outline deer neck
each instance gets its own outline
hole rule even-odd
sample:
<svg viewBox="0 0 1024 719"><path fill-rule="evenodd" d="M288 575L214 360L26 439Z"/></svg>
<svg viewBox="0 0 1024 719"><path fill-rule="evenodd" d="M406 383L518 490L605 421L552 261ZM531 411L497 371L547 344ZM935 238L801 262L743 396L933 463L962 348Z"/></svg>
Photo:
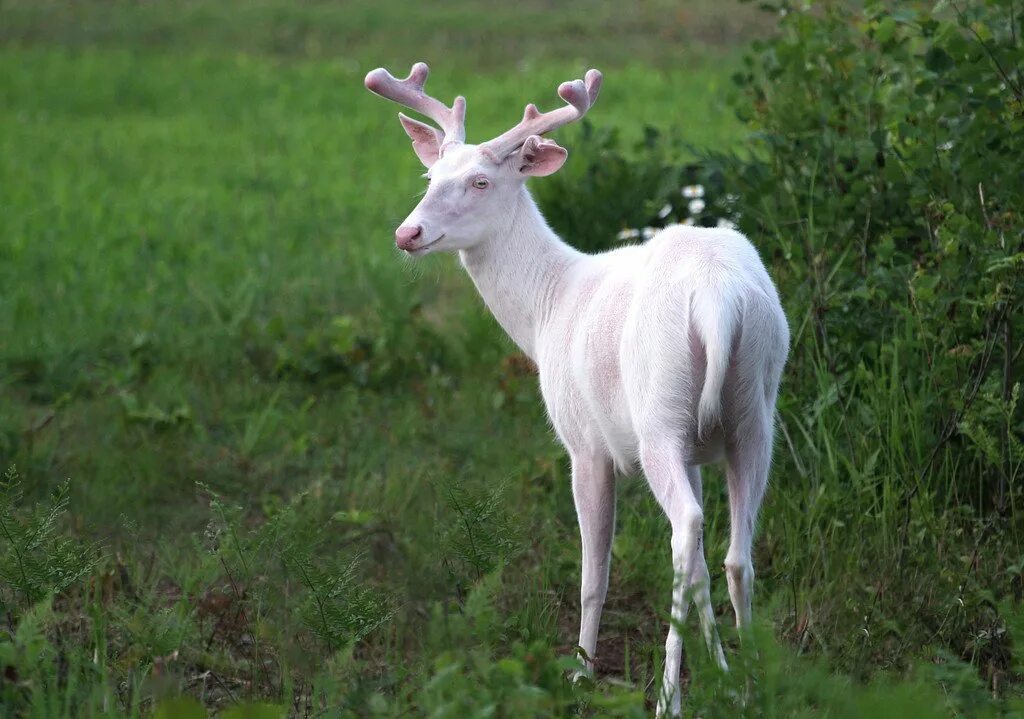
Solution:
<svg viewBox="0 0 1024 719"><path fill-rule="evenodd" d="M548 225L524 185L508 213L508 223L492 236L470 248L460 251L461 260L486 305L506 332L525 354L536 360L535 344L538 334L550 319L560 301L569 269L585 255L564 244Z"/></svg>

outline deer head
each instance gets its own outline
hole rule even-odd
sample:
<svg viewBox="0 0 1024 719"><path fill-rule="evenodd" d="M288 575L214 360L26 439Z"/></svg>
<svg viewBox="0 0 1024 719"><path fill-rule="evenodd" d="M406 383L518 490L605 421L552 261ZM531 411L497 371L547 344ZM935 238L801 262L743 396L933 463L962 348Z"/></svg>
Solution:
<svg viewBox="0 0 1024 719"><path fill-rule="evenodd" d="M432 251L466 249L492 236L519 194L527 177L551 175L565 163L567 151L543 135L582 117L597 99L602 79L601 73L591 68L584 78L562 83L557 94L568 104L558 109L542 114L533 103L526 106L522 121L498 137L479 145L465 144L465 99L458 96L450 108L423 91L429 71L427 64L415 63L408 78L399 81L381 67L366 75L365 85L372 92L419 112L436 123L439 129L398 113L400 122L413 144L413 150L427 169L428 189L420 202L395 233L397 246L411 255L420 256Z"/></svg>

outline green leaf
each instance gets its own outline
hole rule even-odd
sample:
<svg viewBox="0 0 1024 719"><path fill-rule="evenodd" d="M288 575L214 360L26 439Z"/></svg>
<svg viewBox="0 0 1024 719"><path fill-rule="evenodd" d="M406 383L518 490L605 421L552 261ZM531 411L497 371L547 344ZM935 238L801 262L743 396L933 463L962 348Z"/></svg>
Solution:
<svg viewBox="0 0 1024 719"><path fill-rule="evenodd" d="M880 43L885 43L893 37L897 28L895 20L891 17L885 17L878 25L875 34L875 39Z"/></svg>
<svg viewBox="0 0 1024 719"><path fill-rule="evenodd" d="M940 73L950 69L956 64L953 59L943 48L932 46L926 53L924 58L926 67L933 72Z"/></svg>
<svg viewBox="0 0 1024 719"><path fill-rule="evenodd" d="M197 701L189 697L180 697L162 702L157 708L153 715L154 719L207 719L208 715L207 710Z"/></svg>

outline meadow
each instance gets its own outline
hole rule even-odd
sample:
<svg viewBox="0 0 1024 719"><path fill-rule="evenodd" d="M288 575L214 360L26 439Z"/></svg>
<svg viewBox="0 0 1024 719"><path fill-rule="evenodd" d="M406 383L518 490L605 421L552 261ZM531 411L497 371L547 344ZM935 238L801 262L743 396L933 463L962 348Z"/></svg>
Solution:
<svg viewBox="0 0 1024 719"><path fill-rule="evenodd" d="M648 716L656 695L671 583L668 525L640 477L621 479L610 588L593 683L569 685L578 615L579 542L565 456L548 428L532 368L506 339L450 256L411 262L395 250L392 233L425 185L391 106L363 89L364 73L381 65L402 76L415 60L431 63L430 90L439 97L467 96L469 140L489 138L516 121L527 101L550 107L558 83L599 66L606 83L587 127L558 135L571 154L564 178L536 191L569 243L607 245L630 220L607 226L607 237L573 236L573 204L597 206L593 166L692 168L672 181L744 180L747 198L766 196L753 238L780 285L794 335L794 357L781 392L776 463L755 550L757 653L737 643L723 571L729 520L720 472L706 475L706 544L715 608L737 670L723 676L710 667L691 616L685 673L688 716L1009 716L1022 711L1024 546L1019 483L1024 463L1019 404L1021 223L1009 193L1000 209L980 201L997 249L970 315L932 306L918 274L845 276L844 262L893 267L906 233L869 231L825 212L828 181L776 172L779 190L754 192L759 177L733 169L765 152L751 138L771 127L741 110L745 47L777 36L776 19L748 5L705 2L434 3L364 2L7 2L0 3L0 471L7 470L0 506L0 711L9 716L281 716L515 716ZM939 230L931 250L913 253L917 268L955 257ZM954 328L957 340L924 331L922 322ZM907 311L882 292L891 280ZM974 276L972 264L946 283Z"/></svg>

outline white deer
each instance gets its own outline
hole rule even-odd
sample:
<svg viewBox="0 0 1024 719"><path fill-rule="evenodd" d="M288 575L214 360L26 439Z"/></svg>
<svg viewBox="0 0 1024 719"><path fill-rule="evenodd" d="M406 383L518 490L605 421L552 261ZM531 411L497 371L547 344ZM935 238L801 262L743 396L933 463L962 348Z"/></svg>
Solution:
<svg viewBox="0 0 1024 719"><path fill-rule="evenodd" d="M399 113L399 118L428 174L429 187L419 203L395 233L398 248L415 257L438 251L456 251L488 308L523 352L536 362L547 413L571 460L573 493L582 539L581 625L579 643L586 672L593 672L599 622L607 591L615 510L614 474L640 467L670 523L674 584L658 716L680 713L681 626L692 599L710 652L722 669L728 668L717 634L702 543L703 511L700 464L726 461L731 523L730 542L724 566L740 636L750 626L753 573L751 548L754 525L766 487L772 453L774 405L789 345L789 329L775 288L754 246L733 230L671 226L643 244L588 256L567 245L549 228L525 186L527 177L552 175L566 161L567 151L542 135L582 117L597 98L603 76L595 69L557 89L566 106L542 114L530 103L520 124L482 145L465 144L465 99L457 96L451 108L423 93L429 67L417 62L407 78L399 81L381 67L366 75L366 88L435 120L440 130Z"/></svg>

